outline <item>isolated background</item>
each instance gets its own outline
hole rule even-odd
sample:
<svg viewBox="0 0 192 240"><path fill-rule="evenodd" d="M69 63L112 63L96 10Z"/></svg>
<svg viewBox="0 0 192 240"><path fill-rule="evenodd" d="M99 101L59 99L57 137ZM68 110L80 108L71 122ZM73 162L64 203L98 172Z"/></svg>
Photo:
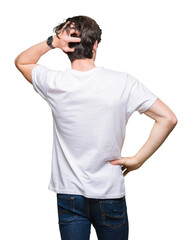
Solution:
<svg viewBox="0 0 192 240"><path fill-rule="evenodd" d="M51 171L52 131L52 118L51 111L47 103L35 92L33 88L15 67L14 60L18 54L27 48L46 39L53 34L52 29L66 18L78 15L86 15L95 19L103 30L102 39L98 49L96 65L120 71L125 71L135 77L145 85L172 109L178 118L178 124L161 147L157 151L141 168L128 174L125 178L127 204L130 230L129 235L129 240L169 240L192 239L191 226L192 215L191 176L192 159L191 154L191 121L192 39L192 9L190 0L154 0L84 1L60 1L36 0L30 1L19 0L2 2L0 13L1 41L1 80L0 108L1 112L0 137L1 144L0 157L0 185L1 189L0 206L0 238L4 240L14 239L27 240L39 239L54 240L60 239L57 220L56 195L47 189ZM122 156L131 156L135 154L147 139L154 121L144 115L135 112L131 117L127 125L127 131ZM56 70L63 70L71 65L66 55L59 48L50 51L40 59L39 63ZM96 240L95 228L91 227L91 240Z"/></svg>

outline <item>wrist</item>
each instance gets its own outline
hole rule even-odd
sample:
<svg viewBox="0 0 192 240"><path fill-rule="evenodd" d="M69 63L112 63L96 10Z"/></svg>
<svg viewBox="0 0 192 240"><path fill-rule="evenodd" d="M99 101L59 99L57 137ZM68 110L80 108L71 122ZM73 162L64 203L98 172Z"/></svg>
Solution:
<svg viewBox="0 0 192 240"><path fill-rule="evenodd" d="M55 35L53 35L53 40L52 44L55 48L59 48L59 38Z"/></svg>
<svg viewBox="0 0 192 240"><path fill-rule="evenodd" d="M135 156L134 154L134 157L138 165L142 165L146 160L141 158L137 153Z"/></svg>
<svg viewBox="0 0 192 240"><path fill-rule="evenodd" d="M48 37L46 42L49 48L52 49L56 48L57 45L56 45L54 36L49 36L51 37ZM54 40L54 44L53 42Z"/></svg>

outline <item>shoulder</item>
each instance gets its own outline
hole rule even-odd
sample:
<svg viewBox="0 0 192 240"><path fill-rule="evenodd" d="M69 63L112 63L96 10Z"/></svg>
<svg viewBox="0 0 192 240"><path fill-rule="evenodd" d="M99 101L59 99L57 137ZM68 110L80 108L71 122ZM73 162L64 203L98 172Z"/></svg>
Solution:
<svg viewBox="0 0 192 240"><path fill-rule="evenodd" d="M56 73L55 74L58 72L59 72L61 71L51 69L45 66L40 64L35 64L37 65L33 68L32 73L33 74L39 72Z"/></svg>
<svg viewBox="0 0 192 240"><path fill-rule="evenodd" d="M44 78L44 80L49 78L52 79L55 77L59 77L58 76L63 74L67 71L66 70L62 71L58 70L54 70L47 67L43 65L37 64L32 70L31 74L32 78L32 80L38 79L43 81Z"/></svg>

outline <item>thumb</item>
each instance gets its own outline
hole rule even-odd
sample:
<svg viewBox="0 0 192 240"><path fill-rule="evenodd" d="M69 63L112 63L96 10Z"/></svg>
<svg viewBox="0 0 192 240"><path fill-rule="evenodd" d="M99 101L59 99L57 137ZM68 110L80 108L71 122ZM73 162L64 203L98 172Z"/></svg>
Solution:
<svg viewBox="0 0 192 240"><path fill-rule="evenodd" d="M118 165L123 164L123 161L120 159L116 159L109 162L113 165Z"/></svg>

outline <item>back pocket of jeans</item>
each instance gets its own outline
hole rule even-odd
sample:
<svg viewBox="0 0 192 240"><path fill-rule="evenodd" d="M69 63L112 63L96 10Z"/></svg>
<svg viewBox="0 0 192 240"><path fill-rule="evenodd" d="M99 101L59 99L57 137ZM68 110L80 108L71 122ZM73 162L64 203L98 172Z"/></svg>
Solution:
<svg viewBox="0 0 192 240"><path fill-rule="evenodd" d="M125 197L119 199L103 200L99 202L102 216L102 221L103 225L107 226L111 228L117 228L125 224Z"/></svg>
<svg viewBox="0 0 192 240"><path fill-rule="evenodd" d="M58 210L59 224L63 224L68 223L73 221L78 217L74 212L74 198L75 197L64 194L57 194L57 204Z"/></svg>

